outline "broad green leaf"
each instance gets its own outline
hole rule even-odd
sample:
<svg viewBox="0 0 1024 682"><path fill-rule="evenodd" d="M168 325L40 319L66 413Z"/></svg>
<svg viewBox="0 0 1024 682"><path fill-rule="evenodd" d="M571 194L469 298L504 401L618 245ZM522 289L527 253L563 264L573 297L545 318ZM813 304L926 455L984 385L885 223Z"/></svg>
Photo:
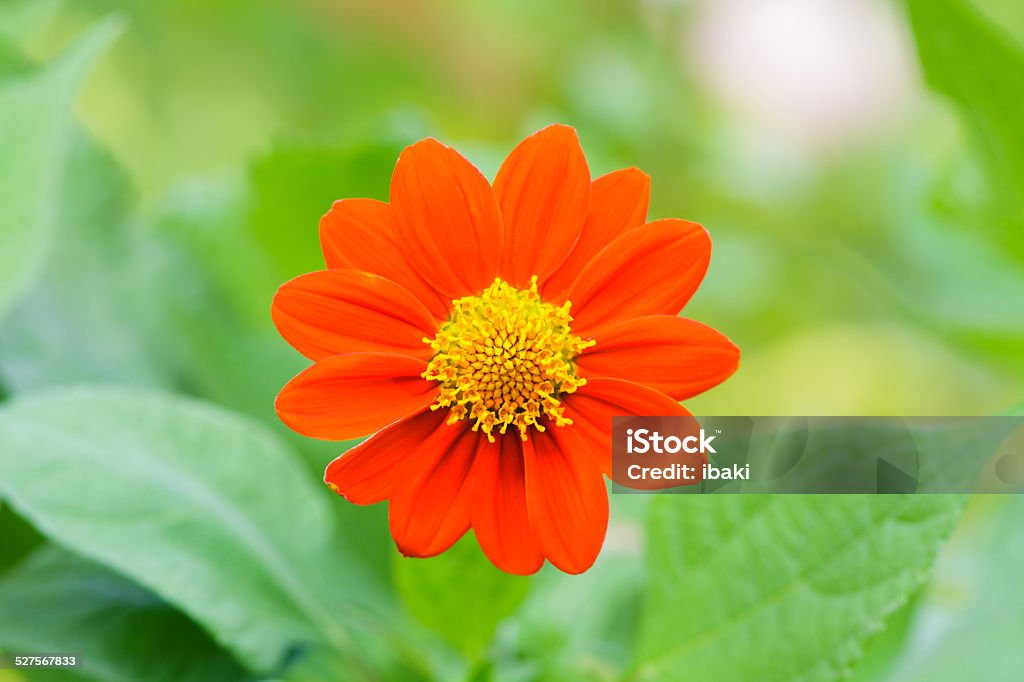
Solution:
<svg viewBox="0 0 1024 682"><path fill-rule="evenodd" d="M51 545L40 550L0 582L0 647L23 652L64 652L82 656L84 673L109 682L177 682L181 680L223 682L246 679L248 675L194 623L153 594L98 564L85 560Z"/></svg>
<svg viewBox="0 0 1024 682"><path fill-rule="evenodd" d="M493 637L497 625L517 608L529 591L529 579L504 573L491 564L472 537L465 537L450 550L436 557L424 560L404 558L396 554L394 571L397 588L405 604L416 619L470 657L477 658Z"/></svg>
<svg viewBox="0 0 1024 682"><path fill-rule="evenodd" d="M119 21L107 20L95 28L71 49L52 64L34 73L13 76L0 81L0 194L0 204L5 208L0 213L0 319L38 272L47 249L56 212L58 191L70 130L70 106L77 87L95 58L119 31Z"/></svg>
<svg viewBox="0 0 1024 682"><path fill-rule="evenodd" d="M959 495L880 496L743 495L737 496L662 496L653 507L648 540L648 570L650 585L635 680L695 679L823 682L839 679L862 654L863 641L883 627L887 617L905 603L927 574L941 545L957 522L965 499Z"/></svg>
<svg viewBox="0 0 1024 682"><path fill-rule="evenodd" d="M82 388L13 401L0 410L0 495L47 536L78 554L108 566L149 589L188 614L249 666L266 671L281 663L293 648L306 645L334 648L336 659L357 663L361 660L347 622L359 626L366 620L358 605L371 603L379 610L376 576L364 575L346 545L337 543L326 495L279 440L255 423L201 403L152 393Z"/></svg>
<svg viewBox="0 0 1024 682"><path fill-rule="evenodd" d="M926 647L919 647L907 657L891 676L883 678L889 682L961 682L968 679L989 682L1018 682L1024 675L1024 658L1021 654L1021 643L1024 639L1024 592L1021 588L1021 580L1024 575L1024 543L1019 540L1024 517L1024 498L1017 495L1007 497L986 537L974 556L964 560L961 571L965 588L963 592L965 599L957 600L958 611L945 617L947 625Z"/></svg>

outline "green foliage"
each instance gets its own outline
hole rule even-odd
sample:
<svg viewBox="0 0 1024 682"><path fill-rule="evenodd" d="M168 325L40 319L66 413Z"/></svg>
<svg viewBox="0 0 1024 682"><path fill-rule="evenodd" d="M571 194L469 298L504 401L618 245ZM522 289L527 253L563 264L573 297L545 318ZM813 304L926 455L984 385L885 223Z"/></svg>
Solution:
<svg viewBox="0 0 1024 682"><path fill-rule="evenodd" d="M69 115L72 97L91 64L120 29L118 22L109 20L96 28L53 64L29 74L18 74L0 81L0 186L0 204L5 208L0 214L0 319L38 272L50 241L56 205L55 198L66 152L71 123Z"/></svg>
<svg viewBox="0 0 1024 682"><path fill-rule="evenodd" d="M891 614L887 619L885 628L867 640L864 645L864 654L849 677L843 678L848 682L876 682L885 678L908 645L912 632L912 624L921 600L919 592L904 605Z"/></svg>
<svg viewBox="0 0 1024 682"><path fill-rule="evenodd" d="M0 43L6 42L18 45L30 34L35 31L54 10L59 0L6 0L0 7Z"/></svg>
<svg viewBox="0 0 1024 682"><path fill-rule="evenodd" d="M1022 678L1014 647L1020 639L1020 546L1021 504L990 505L999 522L989 542L970 544L968 580L936 633L924 581L963 504L960 498L616 496L606 549L590 572L570 577L550 568L527 580L493 570L471 537L433 560L399 559L387 531L386 505L356 507L328 492L319 481L325 464L349 444L314 442L286 431L273 412L274 395L308 361L286 346L269 321L270 297L288 277L322 267L316 224L335 199L357 196L384 198L400 147L429 134L453 145L491 174L521 135L554 120L578 126L594 174L633 164L653 175L652 217L678 216L706 222L716 243L713 269L687 314L721 328L744 348L743 372L690 407L707 414L828 412L979 414L1021 401L1024 282L1020 270L1024 153L1021 49L992 18L1024 16L1012 0L906 0L927 83L943 96L934 107L907 107L905 128L822 153L736 125L691 78L715 59L714 47L690 38L714 3L609 2L294 3L2 0L0 4L0 637L0 649L67 649L87 656L86 673L0 671L0 682L108 680L463 680L475 682L610 682L614 680L833 680L849 670L857 682ZM919 448L942 448L938 476L968 451L1006 434L968 428L920 435ZM69 115L74 94L118 25L94 19L116 7L129 30L76 100L77 126ZM950 136L948 110L960 111L972 135Z"/></svg>
<svg viewBox="0 0 1024 682"><path fill-rule="evenodd" d="M495 568L484 555L472 536L461 539L449 552L427 560L419 561L396 556L394 569L396 586L406 606L417 620L473 659L477 659L491 640L498 624L515 611L526 596L530 579L506 574Z"/></svg>
<svg viewBox="0 0 1024 682"><path fill-rule="evenodd" d="M0 491L19 512L61 545L113 568L183 609L246 663L261 671L281 664L290 650L301 645L330 646L343 658L357 658L346 617L348 602L372 600L375 584L351 561L347 548L333 544L326 500L294 461L285 446L259 426L211 407L185 400L146 393L80 389L15 402L0 413Z"/></svg>
<svg viewBox="0 0 1024 682"><path fill-rule="evenodd" d="M82 657L84 673L109 682L178 682L183 679L198 682L231 682L246 679L246 673L193 622L154 595L97 564L79 558L55 547L44 547L0 582L0 647L19 652L67 652Z"/></svg>
<svg viewBox="0 0 1024 682"><path fill-rule="evenodd" d="M688 676L694 679L783 681L797 679L821 682L839 679L861 657L863 641L883 627L887 616L900 607L923 580L939 548L955 526L965 499L959 496L690 496L661 498L654 504L649 530L649 600L634 679L657 680Z"/></svg>
<svg viewBox="0 0 1024 682"><path fill-rule="evenodd" d="M51 253L35 284L29 288L0 330L0 368L12 393L70 383L97 381L164 387L173 383L173 367L166 359L170 351L162 352L162 337L168 332L160 326L187 291L156 288L157 274L172 275L168 263L173 253L154 254L156 244L144 242L138 232L129 231L128 219L131 194L126 177L112 159L81 134L74 134L59 192L46 199L58 210Z"/></svg>
<svg viewBox="0 0 1024 682"><path fill-rule="evenodd" d="M387 201L391 173L402 145L380 143L355 145L347 149L329 150L314 148L288 147L276 150L254 164L251 174L254 196L251 224L257 240L280 268L280 277L289 278L325 267L320 255L318 225L320 217L330 208L332 202L343 197L364 197Z"/></svg>
<svg viewBox="0 0 1024 682"><path fill-rule="evenodd" d="M639 633L641 611L646 601L645 577L642 562L631 553L623 555L607 549L593 568L571 580L565 580L555 572L543 572L536 577L529 596L497 649L497 679L527 679L548 682L602 682L619 678L631 662ZM609 530L610 536L637 532L632 526L624 524ZM633 499L650 499L642 496L629 496Z"/></svg>
<svg viewBox="0 0 1024 682"><path fill-rule="evenodd" d="M1019 128L1024 117L1024 98L1020 97L1019 81L1024 69L1024 49L1003 31L990 23L966 0L933 1L929 0L907 0L922 65L930 86L952 100L960 109L980 140L990 168L989 181L1001 219L1007 223L1007 233L1004 237L1020 257L1024 255L1024 221L1020 208L1024 198L1024 139Z"/></svg>

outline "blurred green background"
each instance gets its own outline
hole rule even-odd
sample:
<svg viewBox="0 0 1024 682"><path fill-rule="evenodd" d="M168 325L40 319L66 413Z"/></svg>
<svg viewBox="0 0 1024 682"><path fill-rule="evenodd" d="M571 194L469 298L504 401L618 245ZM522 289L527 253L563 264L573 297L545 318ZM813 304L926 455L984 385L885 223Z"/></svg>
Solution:
<svg viewBox="0 0 1024 682"><path fill-rule="evenodd" d="M653 177L651 217L683 217L708 226L715 249L707 281L684 313L726 332L744 351L739 374L687 406L697 414L975 415L1005 413L1024 400L1024 3L1006 0L533 0L0 1L0 572L0 651L81 654L87 665L76 673L0 671L0 680L710 680L1024 680L1024 561L1020 499L938 497L614 497L606 549L590 573L571 578L549 568L526 580L492 570L470 538L437 560L400 560L387 534L385 506L356 509L319 484L324 465L345 446L301 440L278 423L271 405L278 389L306 363L280 340L269 320L269 300L280 282L321 266L317 222L335 198L384 197L400 148L429 134L457 147L490 176L519 138L552 121L576 126L594 175L635 164Z"/></svg>

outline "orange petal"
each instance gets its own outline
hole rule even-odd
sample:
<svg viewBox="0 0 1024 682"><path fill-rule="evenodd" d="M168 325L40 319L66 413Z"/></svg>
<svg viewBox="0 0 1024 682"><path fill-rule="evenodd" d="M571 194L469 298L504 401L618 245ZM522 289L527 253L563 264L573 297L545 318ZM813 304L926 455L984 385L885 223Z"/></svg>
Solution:
<svg viewBox="0 0 1024 682"><path fill-rule="evenodd" d="M529 440L523 443L526 478L526 495L530 521L536 532L544 554L556 567L569 574L582 573L592 565L600 551L606 533L609 513L608 495L601 472L591 457L582 453L588 446L571 427L550 427L546 432L530 432Z"/></svg>
<svg viewBox="0 0 1024 682"><path fill-rule="evenodd" d="M356 199L338 200L320 221L320 240L328 269L356 269L380 275L397 283L421 301L438 320L446 319L450 312L450 300L442 296L409 266L395 234L389 205L374 199Z"/></svg>
<svg viewBox="0 0 1024 682"><path fill-rule="evenodd" d="M529 136L513 150L501 167L494 182L494 192L500 204L505 227L505 240L501 269L502 277L519 288L529 287L531 276L537 275L541 284L563 263L578 240L586 218L590 200L591 184L589 170L574 128L562 125L551 125Z"/></svg>
<svg viewBox="0 0 1024 682"><path fill-rule="evenodd" d="M624 233L599 252L585 267L569 290L574 331L585 335L599 325L612 321L654 314L677 314L694 293L705 275L710 260L711 244L707 231L698 224L676 219L666 219L652 222Z"/></svg>
<svg viewBox="0 0 1024 682"><path fill-rule="evenodd" d="M587 445L586 452L591 453L603 473L611 476L612 468L611 451L612 417L620 416L690 416L689 411L667 395L649 387L621 379L607 378L592 378L574 393L564 397L565 414L574 421L572 425L564 428L573 429Z"/></svg>
<svg viewBox="0 0 1024 682"><path fill-rule="evenodd" d="M471 474L479 440L478 435L462 424L443 425L434 431L424 443L416 449L416 468L407 472L407 481L392 499L389 509L389 522L392 535L401 553L406 556L427 557L436 555L446 550L466 532L470 525L470 512L473 501Z"/></svg>
<svg viewBox="0 0 1024 682"><path fill-rule="evenodd" d="M627 168L608 173L593 181L589 212L578 242L566 260L549 279L544 288L546 300L558 303L564 302L567 290L592 257L627 229L640 226L646 222L650 190L650 177L636 168Z"/></svg>
<svg viewBox="0 0 1024 682"><path fill-rule="evenodd" d="M486 437L481 437L474 470L474 500L472 512L472 525L480 546L488 558L501 570L518 575L532 575L542 566L544 559L536 534L529 520L526 501L525 475L521 441L517 436L496 438L495 443L488 443Z"/></svg>
<svg viewBox="0 0 1024 682"><path fill-rule="evenodd" d="M279 289L272 304L272 317L280 333L292 346L311 359L316 360L333 355L357 352L374 352L393 353L429 359L433 352L422 339L436 334L437 323L424 305L398 284L380 276L356 270L327 270L304 275L290 281Z"/></svg>
<svg viewBox="0 0 1024 682"><path fill-rule="evenodd" d="M421 359L400 355L376 353L355 353L325 358L299 374L282 389L276 400L277 415L292 429L306 436L330 440L345 440L373 433L399 419L416 412L431 403L436 395L436 384L420 377L427 364Z"/></svg>
<svg viewBox="0 0 1024 682"><path fill-rule="evenodd" d="M468 161L454 150L433 139L427 139L406 148L400 157L391 182L392 216L399 241L411 266L449 300L480 292L491 284L497 273L502 245L502 224L497 202L486 178Z"/></svg>
<svg viewBox="0 0 1024 682"><path fill-rule="evenodd" d="M325 482L350 502L362 505L372 504L388 499L407 483L409 471L414 468L419 449L437 429L443 427L448 411L424 409L418 413L394 423L331 462L325 472Z"/></svg>
<svg viewBox="0 0 1024 682"><path fill-rule="evenodd" d="M692 397L722 382L738 368L740 350L722 333L696 321L667 315L654 315L626 320L603 327L596 346L586 350L576 361L582 376L619 378L647 385L677 400Z"/></svg>

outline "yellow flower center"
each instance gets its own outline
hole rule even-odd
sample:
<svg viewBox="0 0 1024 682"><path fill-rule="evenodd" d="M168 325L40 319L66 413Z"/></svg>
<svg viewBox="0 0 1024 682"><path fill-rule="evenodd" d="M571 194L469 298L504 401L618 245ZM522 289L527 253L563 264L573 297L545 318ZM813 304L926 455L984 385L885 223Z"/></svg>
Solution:
<svg viewBox="0 0 1024 682"><path fill-rule="evenodd" d="M570 301L558 308L541 300L537 288L537 278L533 276L529 290L517 289L499 278L480 294L454 300L452 317L441 325L434 339L423 339L435 352L422 377L440 383L440 392L431 409L450 408L449 425L466 418L474 420L473 431L482 430L493 443L495 428L503 435L511 425L517 428L522 439L526 440L529 426L544 432L542 418L560 427L573 422L564 415L560 397L572 393L585 384L585 380L576 375L575 358L585 349L594 345L595 341L585 341L571 332Z"/></svg>

